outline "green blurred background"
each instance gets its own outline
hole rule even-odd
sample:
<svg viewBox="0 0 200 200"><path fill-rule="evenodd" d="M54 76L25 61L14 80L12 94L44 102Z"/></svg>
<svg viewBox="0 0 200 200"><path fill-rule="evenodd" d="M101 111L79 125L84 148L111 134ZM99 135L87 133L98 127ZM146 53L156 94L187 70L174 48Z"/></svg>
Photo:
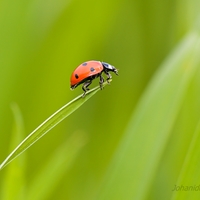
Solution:
<svg viewBox="0 0 200 200"><path fill-rule="evenodd" d="M61 146L70 145L70 141L75 142L70 151L59 151L66 157L73 152L73 159L69 159L70 164L63 164L69 165L52 187L43 190L50 192L43 199L94 199L98 192L105 174L114 154L120 143L132 115L142 95L156 71L174 48L193 27L197 20L199 4L199 0L176 0L172 1L148 0L144 1L130 0L99 0L95 1L89 0L0 0L0 129L0 161L3 161L10 151L27 135L55 111L75 97L82 93L81 86L72 92L69 88L69 81L72 71L81 63L88 60L98 60L107 62L119 69L119 77L113 75L113 80L110 86L106 86L104 90L99 92L79 109L52 130L25 153L26 158L23 162L23 181L21 185L25 193L18 199L28 199L26 195L30 192L34 181L43 168L51 170L52 166L47 164L54 154ZM179 170L177 166L181 167L188 143L183 143L180 151L181 155L178 159L169 157L174 152L164 155L162 163L166 163L159 167L158 176L152 184L152 188L146 198L151 199L159 199L164 194L166 200L171 196L170 189L166 189L165 184L173 188ZM179 138L178 134L195 127L199 117L198 112L198 99L188 110L194 109L194 117L187 120L180 118L187 115L187 110L183 110L174 128L177 132L175 140ZM22 117L25 131L23 137L10 147L13 137L13 127L15 122L11 108L12 103L20 109L19 113ZM14 190L15 184L6 191L5 184L9 169L9 167L0 172L0 189L5 195L2 200L18 198L6 197L6 193L13 194L18 193ZM181 124L183 119L190 124L182 129ZM11 178L11 182L18 184L18 178ZM89 87L91 88L98 84L98 79ZM15 166L14 162L19 162L20 157L8 166ZM46 179L40 184L44 185L50 180ZM30 195L30 199L40 199ZM170 163L174 162L173 166L165 166ZM58 170L53 174L57 177ZM191 137L185 137L186 142ZM163 181L163 188L159 185Z"/></svg>

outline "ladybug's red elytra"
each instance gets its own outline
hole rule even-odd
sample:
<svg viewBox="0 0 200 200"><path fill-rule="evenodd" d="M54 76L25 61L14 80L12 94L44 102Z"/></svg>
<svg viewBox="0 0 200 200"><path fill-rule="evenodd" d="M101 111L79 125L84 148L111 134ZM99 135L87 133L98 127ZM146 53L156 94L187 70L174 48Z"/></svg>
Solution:
<svg viewBox="0 0 200 200"><path fill-rule="evenodd" d="M84 97L86 93L89 89L88 87L92 82L92 80L98 77L100 78L100 82L99 82L101 90L102 88L103 90L104 77L103 79L102 73L103 71L106 75L107 77L107 81L109 84L109 81L112 77L110 73L109 73L110 71L116 73L114 74L118 75L118 70L113 66L107 63L98 61L87 61L78 66L73 72L71 76L70 82L70 86L72 90L76 88L78 86L83 83L82 89L84 90L83 97Z"/></svg>

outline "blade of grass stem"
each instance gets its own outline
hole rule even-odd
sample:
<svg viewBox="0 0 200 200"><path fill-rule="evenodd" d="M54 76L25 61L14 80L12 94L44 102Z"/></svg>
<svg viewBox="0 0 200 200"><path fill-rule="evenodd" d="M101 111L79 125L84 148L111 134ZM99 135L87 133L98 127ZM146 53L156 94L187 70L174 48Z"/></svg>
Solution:
<svg viewBox="0 0 200 200"><path fill-rule="evenodd" d="M18 156L31 146L38 140L42 137L49 131L67 117L71 114L82 105L89 99L98 91L100 90L100 87L98 86L94 88L87 92L86 96L83 99L82 95L79 96L74 99L62 107L53 114L40 125L23 140L7 157L2 163L0 166L0 170L3 168L15 158ZM105 86L109 83L105 82L104 82L103 86Z"/></svg>

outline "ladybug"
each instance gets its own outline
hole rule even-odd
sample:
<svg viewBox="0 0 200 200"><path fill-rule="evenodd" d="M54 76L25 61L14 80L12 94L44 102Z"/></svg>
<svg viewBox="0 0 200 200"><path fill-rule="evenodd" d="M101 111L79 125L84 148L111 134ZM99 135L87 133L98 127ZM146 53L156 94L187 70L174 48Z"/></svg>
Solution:
<svg viewBox="0 0 200 200"><path fill-rule="evenodd" d="M109 81L112 77L110 73L109 72L111 71L118 75L118 70L113 66L107 63L98 61L87 61L78 66L73 72L71 76L70 82L70 86L72 90L76 88L78 86L83 83L82 89L84 90L83 97L84 97L86 93L89 90L88 86L93 82L91 81L98 77L100 78L100 82L99 82L101 90L103 87L104 79L102 75L103 71L106 75L107 77L107 81L109 84Z"/></svg>

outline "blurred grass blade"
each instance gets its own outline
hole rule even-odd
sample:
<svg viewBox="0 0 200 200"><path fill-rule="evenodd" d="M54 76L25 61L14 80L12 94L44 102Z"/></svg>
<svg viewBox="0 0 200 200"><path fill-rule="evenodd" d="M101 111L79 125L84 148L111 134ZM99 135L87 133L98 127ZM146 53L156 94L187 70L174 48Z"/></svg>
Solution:
<svg viewBox="0 0 200 200"><path fill-rule="evenodd" d="M200 199L200 186L199 182L200 166L200 161L199 163L200 157L200 120L199 123L197 127L190 145L190 147L187 153L187 155L180 174L179 179L173 188L172 187L173 193L173 200L177 200L194 199Z"/></svg>
<svg viewBox="0 0 200 200"><path fill-rule="evenodd" d="M98 91L100 90L100 87L98 86L90 90L84 98L82 98L82 95L81 95L74 99L70 102L65 105L53 114L39 126L22 141L8 156L2 163L0 166L0 170L4 167L28 148L32 145L49 131L59 123L72 113L77 109L90 98ZM105 81L103 86L107 85L107 81L106 83Z"/></svg>
<svg viewBox="0 0 200 200"><path fill-rule="evenodd" d="M1 199L6 200L19 200L24 199L25 195L25 184L25 157L26 153L24 155L19 158L21 159L19 159L7 168L3 181L0 200ZM11 107L13 113L14 119L14 121L13 132L11 136L10 149L11 151L24 137L24 123L22 115L20 110L17 104L12 102ZM17 180L17 185L15 181L12 180Z"/></svg>
<svg viewBox="0 0 200 200"><path fill-rule="evenodd" d="M65 173L69 170L78 154L87 141L87 134L86 136L84 132L76 132L59 148L58 148L52 156L50 161L46 163L42 169L41 167L40 173L36 175L35 179L30 183L30 187L28 191L27 198L25 199L30 200L35 200L35 199L39 200L50 199L50 196L62 178Z"/></svg>
<svg viewBox="0 0 200 200"><path fill-rule="evenodd" d="M170 136L171 130L179 112L189 85L191 82L193 77L199 66L200 39L198 33L192 32L185 38L161 67L154 77L152 81L143 96L128 126L124 136L107 172L99 194L98 199L102 199L106 200L115 199L115 200L122 199L130 200L134 199L141 200L147 198L147 196L153 180L163 152Z"/></svg>

